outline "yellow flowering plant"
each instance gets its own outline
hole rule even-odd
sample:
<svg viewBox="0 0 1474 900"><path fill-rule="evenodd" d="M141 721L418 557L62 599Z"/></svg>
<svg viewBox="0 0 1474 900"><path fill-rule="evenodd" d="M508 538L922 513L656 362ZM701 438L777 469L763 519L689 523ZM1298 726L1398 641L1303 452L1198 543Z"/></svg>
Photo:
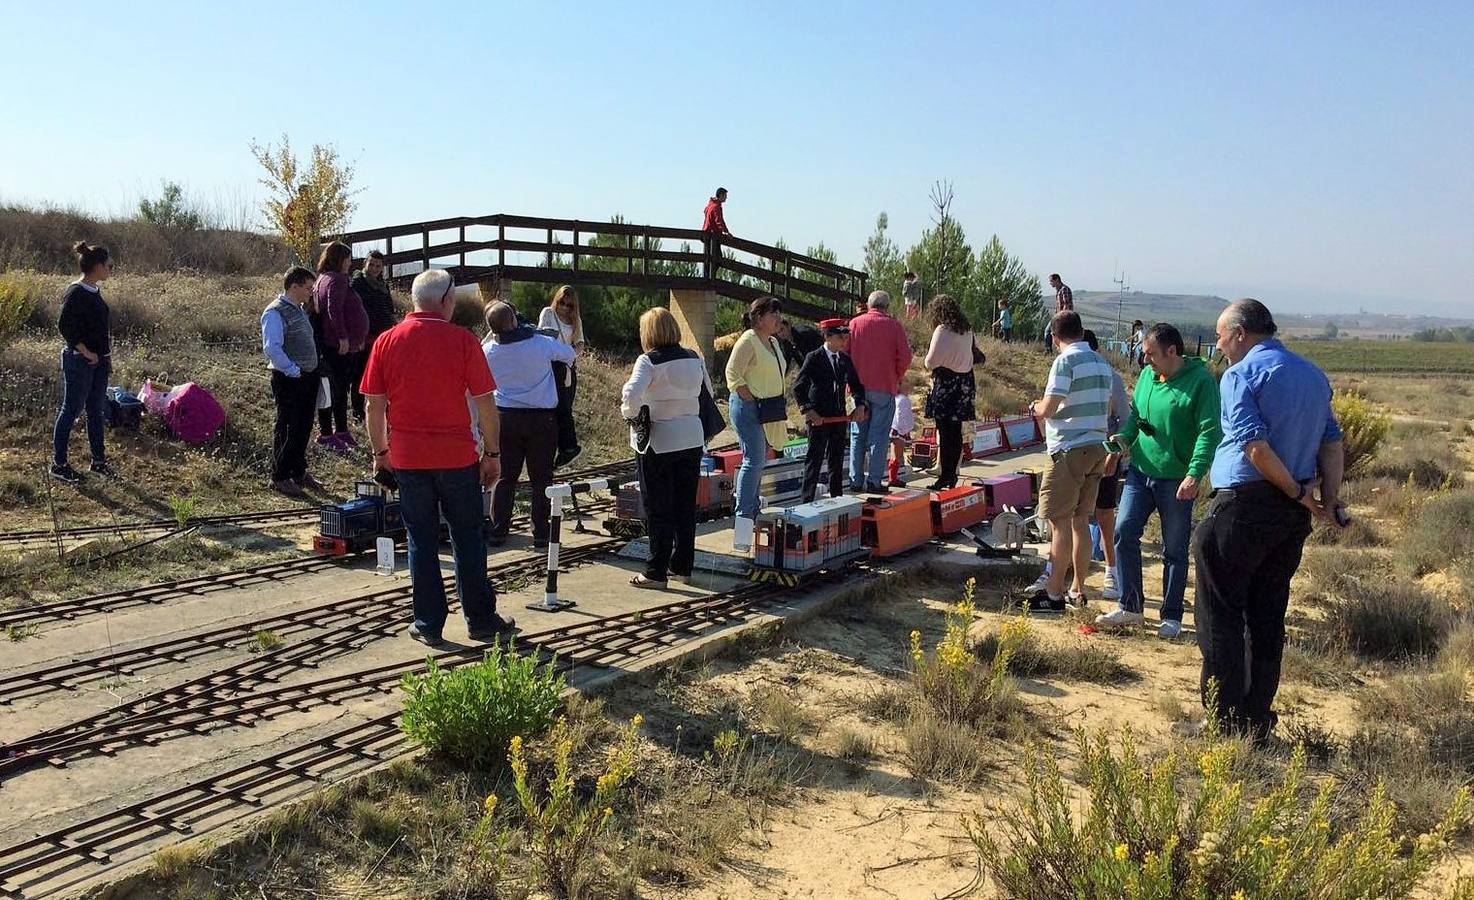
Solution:
<svg viewBox="0 0 1474 900"><path fill-rule="evenodd" d="M553 749L553 771L543 793L534 788L521 736L511 739L508 759L513 775L514 790L528 830L529 848L545 888L556 897L576 898L584 896L590 884L590 869L596 854L598 837L607 829L614 815L614 805L623 786L633 774L638 732L643 718L637 714L621 729L618 741L609 749L592 796L582 801L576 795L571 761L573 742L566 720L560 719L546 738Z"/></svg>
<svg viewBox="0 0 1474 900"><path fill-rule="evenodd" d="M1078 733L1083 780L1090 801L1079 817L1053 755L1030 743L1022 761L1028 788L1024 799L994 811L995 815L972 814L963 823L1004 897L1104 896L1143 900L1216 900L1239 897L1269 900L1315 897L1324 900L1384 900L1409 896L1419 879L1447 852L1450 838L1471 821L1470 794L1462 789L1451 800L1439 825L1410 842L1394 833L1396 810L1379 784L1350 825L1330 821L1338 784L1327 778L1312 792L1306 788L1306 750L1297 746L1284 773L1259 799L1250 799L1240 769L1242 744L1214 733L1191 760L1181 746L1150 762L1139 754L1129 727L1117 735Z"/></svg>
<svg viewBox="0 0 1474 900"><path fill-rule="evenodd" d="M1015 651L1029 637L1028 622L1022 618L1010 620L1002 629L998 651L989 665L978 659L970 632L975 615L975 579L968 579L962 598L944 612L944 635L930 654L924 649L920 631L911 631L909 652L912 662L911 680L914 687L943 718L956 722L977 723L989 718L1008 689L1008 666Z"/></svg>

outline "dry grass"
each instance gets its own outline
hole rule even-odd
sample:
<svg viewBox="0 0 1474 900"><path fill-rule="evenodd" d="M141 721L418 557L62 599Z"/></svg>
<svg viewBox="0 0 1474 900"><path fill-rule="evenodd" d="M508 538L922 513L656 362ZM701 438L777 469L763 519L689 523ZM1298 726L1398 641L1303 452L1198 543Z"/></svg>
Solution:
<svg viewBox="0 0 1474 900"><path fill-rule="evenodd" d="M1080 681L1107 684L1116 684L1139 680L1140 674L1121 660L1114 650L1102 644L1099 639L1071 638L1061 641L1045 640L1031 630L1021 645L1014 651L1009 663L1009 671L1017 675L1032 678L1057 678L1068 681ZM980 659L991 662L998 652L999 636L993 632L979 642L976 651Z"/></svg>

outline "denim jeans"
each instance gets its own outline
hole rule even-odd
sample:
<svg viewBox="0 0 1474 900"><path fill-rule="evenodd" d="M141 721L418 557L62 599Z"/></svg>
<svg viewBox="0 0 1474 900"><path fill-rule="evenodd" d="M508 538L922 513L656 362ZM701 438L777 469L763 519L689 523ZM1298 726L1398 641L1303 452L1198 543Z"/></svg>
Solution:
<svg viewBox="0 0 1474 900"><path fill-rule="evenodd" d="M885 484L887 460L890 444L890 434L895 412L895 396L885 391L865 390L869 416L865 421L852 423L849 468L849 478L852 490L859 492L869 486Z"/></svg>
<svg viewBox="0 0 1474 900"><path fill-rule="evenodd" d="M1121 592L1120 606L1127 610L1140 613L1144 608L1144 591L1140 539L1147 521L1154 511L1159 515L1163 544L1163 581L1161 619L1182 622L1194 501L1175 498L1181 479L1154 478L1146 475L1133 465L1129 467L1125 477L1125 486L1116 515L1115 548Z"/></svg>
<svg viewBox="0 0 1474 900"><path fill-rule="evenodd" d="M439 560L439 533L442 514L448 524L454 559L456 587L467 624L473 630L488 625L495 608L495 595L487 576L479 466L474 464L462 469L396 469L400 490L401 513L407 530L408 557L412 583L414 623L421 633L439 636L449 614Z"/></svg>
<svg viewBox="0 0 1474 900"><path fill-rule="evenodd" d="M756 402L745 400L734 392L729 399L732 424L743 456L736 475L736 495L735 514L740 517L754 519L760 507L760 485L766 462L768 446L764 430L759 420Z"/></svg>
<svg viewBox="0 0 1474 900"><path fill-rule="evenodd" d="M71 431L79 415L85 410L87 415L87 431L92 462L105 462L105 427L106 393L111 366L110 357L102 357L94 367L82 355L68 347L61 351L61 365L63 380L63 400L53 430L53 465L60 467L68 465L68 443Z"/></svg>

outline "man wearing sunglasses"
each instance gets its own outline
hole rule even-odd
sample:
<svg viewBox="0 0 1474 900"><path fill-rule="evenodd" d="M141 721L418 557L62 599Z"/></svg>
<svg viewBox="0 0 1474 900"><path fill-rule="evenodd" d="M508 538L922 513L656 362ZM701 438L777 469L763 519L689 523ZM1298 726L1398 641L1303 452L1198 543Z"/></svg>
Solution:
<svg viewBox="0 0 1474 900"><path fill-rule="evenodd" d="M1149 368L1138 378L1129 416L1111 440L1131 455L1116 516L1115 550L1120 584L1119 607L1096 618L1097 625L1108 627L1134 627L1143 623L1144 593L1140 538L1152 513L1159 515L1163 544L1162 601L1159 637L1175 639L1181 632L1194 501L1222 436L1219 421L1219 393L1216 379L1199 358L1184 358L1184 342L1176 326L1159 322L1146 332L1141 347Z"/></svg>

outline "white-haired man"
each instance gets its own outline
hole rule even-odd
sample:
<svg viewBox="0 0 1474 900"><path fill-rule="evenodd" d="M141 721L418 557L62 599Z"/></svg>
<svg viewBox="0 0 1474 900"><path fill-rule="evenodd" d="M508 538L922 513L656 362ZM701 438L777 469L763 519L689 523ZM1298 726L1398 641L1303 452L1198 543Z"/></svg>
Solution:
<svg viewBox="0 0 1474 900"><path fill-rule="evenodd" d="M876 290L868 296L866 312L851 319L849 352L856 372L865 390L864 401L869 413L865 420L852 423L849 465L849 477L852 491L885 492L887 457L890 446L890 430L901 379L910 365L912 353L903 325L889 314L890 298L888 292Z"/></svg>
<svg viewBox="0 0 1474 900"><path fill-rule="evenodd" d="M439 529L442 515L449 526L457 585L471 640L491 640L512 630L512 622L497 615L495 593L487 577L480 485L493 485L500 476L497 415L493 399L495 384L474 334L449 322L455 305L453 278L442 270L428 270L417 276L411 288L416 310L374 342L361 383L375 470L393 472L399 484L401 510L407 533L414 617L409 636L433 647L440 644L448 612L439 561ZM475 403L486 450L479 458L466 399L468 393Z"/></svg>

